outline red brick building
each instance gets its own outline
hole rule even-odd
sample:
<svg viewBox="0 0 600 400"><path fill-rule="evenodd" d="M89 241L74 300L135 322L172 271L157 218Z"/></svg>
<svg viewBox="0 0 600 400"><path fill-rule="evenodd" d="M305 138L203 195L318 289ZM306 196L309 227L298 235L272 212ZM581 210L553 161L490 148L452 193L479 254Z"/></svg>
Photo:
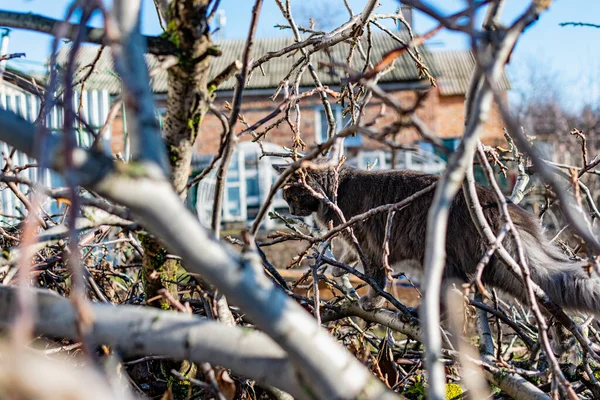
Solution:
<svg viewBox="0 0 600 400"><path fill-rule="evenodd" d="M424 63L436 80L437 87L432 87L427 79L419 76L414 62L405 54L397 60L393 69L380 78L380 86L387 92L407 104L411 103L417 90L426 90L430 93L417 113L432 131L442 138L460 138L464 125L464 97L474 65L474 58L469 50L445 51L432 51L426 48L420 48ZM298 55L273 58L251 73L244 96L242 114L251 125L275 109L282 99L282 95L273 100L273 93L298 59ZM324 128L320 120L322 105L317 95L300 100L302 112L301 134L304 141L309 145L320 139ZM85 88L107 90L114 95L120 92L120 81L113 73L112 57L105 50L96 66L96 71L86 83ZM212 59L211 75L215 76L235 60L241 58L244 45L244 40L224 40L215 42L223 54ZM196 146L197 154L213 154L218 149L220 122L209 113L203 122L202 131ZM318 68L319 62L330 63L328 56L322 51L313 55L311 59L323 84L337 92L344 77L341 70L336 69L332 75L329 68ZM255 61L266 54L279 50L293 43L291 38L256 39L253 53ZM372 41L371 62L377 62L387 52L400 45L388 34L375 34ZM484 129L483 142L494 142L502 138L502 122L497 109L493 108L489 120ZM164 110L167 87L167 71L159 71L151 81L155 93L158 108ZM226 113L225 101L231 101L235 80L231 78L217 88L215 105ZM291 130L284 123L269 133L268 140L281 145L291 145ZM78 57L79 65L88 65L96 55L97 47L88 46L82 48ZM349 49L349 44L341 43L331 49L332 60L343 62ZM419 139L413 131L398 134L397 143L413 143ZM381 103L374 98L366 110L367 120L378 113ZM300 82L300 87L307 90L315 87L309 72L305 72ZM382 147L365 138L352 142L351 147L360 143L366 148ZM340 109L341 105L335 103L335 99L329 98L339 119L338 127L342 125ZM357 70L363 67L364 61L355 53L352 64ZM378 121L378 125L385 126L394 118L390 113ZM159 65L159 61L151 56L147 57L150 71ZM122 151L122 145L116 137L113 150ZM504 77L501 83L504 90L509 88L508 80ZM66 60L67 51L62 51L58 62ZM118 136L122 128L115 126L114 135Z"/></svg>
<svg viewBox="0 0 600 400"><path fill-rule="evenodd" d="M434 133L445 140L449 147L455 147L464 130L464 98L475 62L471 51L434 51L422 46L420 50L423 61L435 79L437 87L433 87L427 78L419 75L413 60L406 54L397 59L393 67L379 79L379 86L407 106L415 100L417 91L427 91L428 95L416 113ZM244 221L251 219L274 178L267 160L258 158L259 147L254 144L238 144L238 150L230 168L224 213L224 221ZM241 113L247 123L252 125L273 111L283 99L281 94L275 100L271 98L281 82L295 66L299 54L291 54L271 59L253 71L247 83ZM395 155L396 167L438 172L443 167L444 161L431 152L434 148L420 139L414 130L405 129L392 140L399 144L413 144L420 150L416 152L403 151ZM301 117L300 134L308 146L326 139L326 121L321 100L315 95L300 100ZM376 168L390 168L392 156L383 144L359 135L345 140L346 153L355 157L353 161L360 168L377 160ZM318 51L310 57L322 83L337 92L343 84L345 73L341 69L319 68L319 63L344 62L350 49L350 44L341 43L329 49L329 53ZM204 120L195 147L195 168L201 168L218 150L222 128L217 118L209 113ZM96 65L96 71L85 84L86 89L104 89L116 96L120 90L120 82L112 72L112 58L106 49ZM215 42L223 54L212 59L211 75L215 76L235 60L241 58L244 46L244 40L224 40ZM484 129L482 139L486 144L499 144L503 139L503 124L497 108L493 107ZM389 51L400 45L392 36L382 33L373 35L370 61L375 64ZM252 56L256 60L268 53L283 49L294 42L289 38L265 38L256 40ZM268 132L264 140L275 150L280 146L292 146L292 130L285 122ZM159 69L150 82L156 95L159 119L166 106L167 73ZM214 105L227 114L226 102L231 102L235 80L231 78L217 88ZM112 152L127 153L121 117L113 124ZM78 58L80 65L88 65L96 57L97 47L81 48ZM381 102L374 97L365 109L365 120L370 120L380 112ZM199 204L210 204L210 176L199 189ZM339 130L347 121L342 115L342 106L330 97ZM376 127L386 127L396 118L389 109L377 122ZM309 90L315 87L309 73L305 72L300 81L301 90ZM356 70L362 70L365 62L356 50L350 66ZM150 71L157 67L160 61L149 55L147 59ZM510 87L505 76L501 83L504 90ZM280 198L275 204L275 208L285 208ZM66 61L67 51L59 55L59 61ZM253 138L248 134L241 137L241 141L249 141ZM199 215L208 214L208 210L200 210ZM237 124L239 132L244 128L243 124Z"/></svg>

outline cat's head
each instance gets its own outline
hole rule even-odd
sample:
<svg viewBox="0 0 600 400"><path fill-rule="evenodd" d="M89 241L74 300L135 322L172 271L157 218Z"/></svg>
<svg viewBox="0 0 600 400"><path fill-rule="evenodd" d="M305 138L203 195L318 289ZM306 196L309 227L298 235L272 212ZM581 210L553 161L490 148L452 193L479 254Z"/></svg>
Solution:
<svg viewBox="0 0 600 400"><path fill-rule="evenodd" d="M304 217L318 211L320 203L324 201L314 194L316 193L328 193L328 177L331 171L327 169L302 169L293 173L288 179L282 189L283 198L287 202L291 214L297 216ZM286 165L272 165L277 172L282 173L288 166ZM305 185L302 179L302 174L304 174L306 184L313 190L308 189Z"/></svg>

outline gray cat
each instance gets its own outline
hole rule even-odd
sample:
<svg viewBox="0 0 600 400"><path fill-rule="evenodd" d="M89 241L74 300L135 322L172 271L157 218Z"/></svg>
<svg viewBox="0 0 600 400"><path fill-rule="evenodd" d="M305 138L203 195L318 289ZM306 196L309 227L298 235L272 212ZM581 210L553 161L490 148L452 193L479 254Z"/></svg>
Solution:
<svg viewBox="0 0 600 400"><path fill-rule="evenodd" d="M535 218L517 205L509 204L510 215L520 235L531 271L532 279L557 303L567 309L585 311L600 316L600 279L588 277L583 268L586 262L575 262L568 259L558 248L545 239ZM436 182L439 177L407 170L377 171L362 171L344 165L339 168L337 204L347 219L382 205L398 202ZM449 216L446 249L447 257L444 278L470 282L474 277L477 265L487 248L487 244L480 236L472 221L463 193L459 192L453 200ZM390 265L409 262L422 270L428 212L433 196L432 190L396 213L392 223L389 260ZM379 286L385 288L386 274L383 266L382 249L385 232L387 213L381 213L354 226L354 233L364 253L367 263L366 273L375 279ZM291 176L283 190L283 195L293 216L306 216L315 214L317 223L324 229L331 220L334 226L340 225L340 219L331 207L298 183L300 176L297 172ZM482 281L485 285L497 288L526 303L524 285L510 273L498 258L493 257L489 265L483 270ZM334 199L336 182L332 169L305 170L307 184L315 190L324 192L330 199ZM477 185L478 194L486 219L495 233L501 228L502 220L493 191ZM361 298L361 304L366 309L372 309L383 305L375 292L371 291L368 296ZM347 263L358 261L347 234L342 236L349 250L340 261ZM516 260L514 239L509 234L503 242L507 250ZM341 276L344 270L334 270L334 275ZM275 166L276 170L281 171L286 166Z"/></svg>

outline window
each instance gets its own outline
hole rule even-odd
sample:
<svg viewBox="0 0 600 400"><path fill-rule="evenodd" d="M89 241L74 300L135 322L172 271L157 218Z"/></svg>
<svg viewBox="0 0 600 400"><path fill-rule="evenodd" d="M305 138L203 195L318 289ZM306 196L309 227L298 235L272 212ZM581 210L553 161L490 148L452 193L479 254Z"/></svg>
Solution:
<svg viewBox="0 0 600 400"><path fill-rule="evenodd" d="M223 203L224 207L223 211L225 219L232 221L245 221L247 216L246 203L246 191L245 170L244 156L243 152L237 152L233 154L229 167L226 180L226 189Z"/></svg>
<svg viewBox="0 0 600 400"><path fill-rule="evenodd" d="M228 169L223 205L223 222L250 222L254 220L260 207L267 197L272 185L278 177L270 164L282 162L279 158L264 157L260 158L262 152L259 145L253 142L244 142L237 145ZM216 181L216 174L217 166L198 184L195 207L200 220L205 226L210 226ZM279 190L271 203L270 211L283 211L288 209L287 204L283 199ZM264 151L277 152L283 152L282 148L276 145L268 143L263 143ZM267 217L263 221L263 228L270 229L278 222ZM202 165L207 167L209 159ZM198 166L201 171L202 166Z"/></svg>
<svg viewBox="0 0 600 400"><path fill-rule="evenodd" d="M328 123L325 110L321 107L316 109L316 114L315 118L316 124L315 128L316 136L316 143L322 143L327 140ZM351 117L349 113L343 115L343 107L339 104L331 104L332 111L336 122L336 128L338 132L351 123ZM355 136L348 136L344 141L344 147L360 147L362 144L362 137L358 134Z"/></svg>
<svg viewBox="0 0 600 400"><path fill-rule="evenodd" d="M461 140L461 138L444 138L446 139L442 139L442 141L445 147L446 147L452 151L455 151L459 147Z"/></svg>
<svg viewBox="0 0 600 400"><path fill-rule="evenodd" d="M419 141L418 144L419 149L423 152L428 153L435 153L435 149L433 144L429 142L421 141Z"/></svg>
<svg viewBox="0 0 600 400"><path fill-rule="evenodd" d="M258 205L260 202L260 194L259 167L259 154L254 152L250 152L245 154L245 171L246 189L246 193L247 201L248 205Z"/></svg>
<svg viewBox="0 0 600 400"><path fill-rule="evenodd" d="M41 100L35 95L17 90L5 90L3 86L0 90L0 107L10 110L30 121L34 121L38 117ZM6 225L11 226L19 222L19 218L25 213L23 203L9 190L0 190L0 226ZM46 169L41 177L38 168L30 168L20 171L19 176L32 181L40 180L43 186L55 188L65 185L64 181L58 174ZM59 107L55 106L48 115L46 122L47 127L54 131L62 128L63 114ZM10 158L15 165L35 164L35 160L18 151ZM45 211L51 215L56 214L62 209L55 200L47 200L42 205ZM8 156L12 150L6 143L0 142L0 151ZM18 183L19 188L27 197L30 192L30 187Z"/></svg>
<svg viewBox="0 0 600 400"><path fill-rule="evenodd" d="M445 162L449 161L448 160L448 155L432 144L424 141L419 141L419 147L422 152L426 154L432 154L438 157ZM441 140L444 147L450 151L450 154L456 150L460 144L461 138L443 138Z"/></svg>
<svg viewBox="0 0 600 400"><path fill-rule="evenodd" d="M443 144L452 153L457 150L460 144L461 140L461 138L445 138L441 140ZM441 152L440 151L438 155L445 161L448 161L448 155L446 155Z"/></svg>

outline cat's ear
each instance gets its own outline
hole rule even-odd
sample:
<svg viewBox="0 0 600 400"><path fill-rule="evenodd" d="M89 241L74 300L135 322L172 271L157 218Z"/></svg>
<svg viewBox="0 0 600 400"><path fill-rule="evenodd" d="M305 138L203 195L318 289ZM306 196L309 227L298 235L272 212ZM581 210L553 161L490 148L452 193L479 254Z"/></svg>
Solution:
<svg viewBox="0 0 600 400"><path fill-rule="evenodd" d="M271 164L274 170L280 174L288 167L288 165L282 164Z"/></svg>

